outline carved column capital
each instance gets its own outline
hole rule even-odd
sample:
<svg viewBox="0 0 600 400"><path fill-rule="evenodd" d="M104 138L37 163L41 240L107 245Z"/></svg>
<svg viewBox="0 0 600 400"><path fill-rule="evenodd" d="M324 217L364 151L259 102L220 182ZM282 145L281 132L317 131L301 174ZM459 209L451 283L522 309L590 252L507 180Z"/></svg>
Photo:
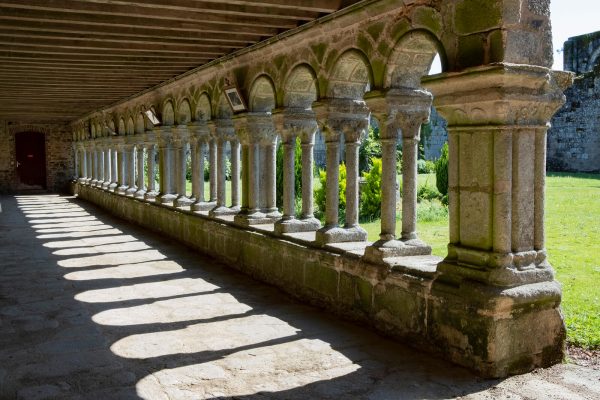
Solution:
<svg viewBox="0 0 600 400"><path fill-rule="evenodd" d="M339 140L339 136L343 134L346 142L361 142L364 137L368 134L370 111L365 102L361 100L341 99L329 99L327 102L327 116L324 127L325 131L326 141L335 141Z"/></svg>
<svg viewBox="0 0 600 400"><path fill-rule="evenodd" d="M210 138L210 130L206 121L194 121L188 125L189 135L191 143L198 143L207 142Z"/></svg>
<svg viewBox="0 0 600 400"><path fill-rule="evenodd" d="M286 108L283 113L281 134L284 142L293 141L296 137L300 137L303 143L312 143L314 140L314 133L318 130L318 126L315 113L311 110L296 108Z"/></svg>
<svg viewBox="0 0 600 400"><path fill-rule="evenodd" d="M154 132L159 146L164 147L169 146L173 144L173 135L172 126L158 126L154 128Z"/></svg>
<svg viewBox="0 0 600 400"><path fill-rule="evenodd" d="M247 113L247 127L251 142L262 144L263 145L272 145L276 143L278 135L270 113Z"/></svg>

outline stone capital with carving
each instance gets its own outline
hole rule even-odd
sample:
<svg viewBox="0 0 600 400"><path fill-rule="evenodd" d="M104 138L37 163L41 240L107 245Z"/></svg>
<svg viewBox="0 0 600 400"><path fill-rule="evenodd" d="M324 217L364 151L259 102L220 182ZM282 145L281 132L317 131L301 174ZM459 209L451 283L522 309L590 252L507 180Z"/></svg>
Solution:
<svg viewBox="0 0 600 400"><path fill-rule="evenodd" d="M301 138L302 143L312 143L314 140L314 135L318 129L318 126L315 114L312 110L297 108L286 108L283 113L281 134L284 142L292 141L297 137Z"/></svg>
<svg viewBox="0 0 600 400"><path fill-rule="evenodd" d="M342 99L328 99L327 104L328 115L325 123L326 141L334 141L340 137L338 136L343 134L346 142L361 142L368 133L370 115L370 111L366 103L362 100Z"/></svg>
<svg viewBox="0 0 600 400"><path fill-rule="evenodd" d="M190 140L193 143L201 143L206 142L210 140L210 130L206 121L195 121L188 124Z"/></svg>
<svg viewBox="0 0 600 400"><path fill-rule="evenodd" d="M264 146L276 144L278 135L270 113L247 113L246 120L247 118L247 127L249 138L252 143L257 143Z"/></svg>

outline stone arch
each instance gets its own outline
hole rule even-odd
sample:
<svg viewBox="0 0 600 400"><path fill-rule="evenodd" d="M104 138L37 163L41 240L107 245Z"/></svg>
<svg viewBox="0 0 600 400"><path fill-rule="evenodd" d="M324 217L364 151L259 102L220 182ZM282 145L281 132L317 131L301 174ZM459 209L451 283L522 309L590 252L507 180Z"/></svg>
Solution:
<svg viewBox="0 0 600 400"><path fill-rule="evenodd" d="M203 92L199 97L195 108L194 116L195 120L200 121L209 121L212 117L212 107L210 99L207 93Z"/></svg>
<svg viewBox="0 0 600 400"><path fill-rule="evenodd" d="M300 64L293 68L285 81L283 102L285 107L295 107L307 109L311 108L313 102L317 100L318 94L317 79L313 69L308 64Z"/></svg>
<svg viewBox="0 0 600 400"><path fill-rule="evenodd" d="M130 115L128 119L127 118L126 134L129 135L133 135L135 131L135 126L133 118Z"/></svg>
<svg viewBox="0 0 600 400"><path fill-rule="evenodd" d="M141 113L137 113L136 117L135 126L135 133L138 134L143 134L145 130L145 120L144 115L140 112Z"/></svg>
<svg viewBox="0 0 600 400"><path fill-rule="evenodd" d="M188 123L191 122L191 109L190 104L188 100L184 98L179 104L177 112L177 123L183 125Z"/></svg>
<svg viewBox="0 0 600 400"><path fill-rule="evenodd" d="M253 112L269 112L276 107L276 100L274 84L270 77L266 75L261 75L255 79L251 87L249 98L249 109Z"/></svg>
<svg viewBox="0 0 600 400"><path fill-rule="evenodd" d="M329 77L329 83L327 92L327 96L331 98L362 99L365 93L370 90L371 85L373 81L371 67L365 55L357 49L349 49L341 54L335 63Z"/></svg>
<svg viewBox="0 0 600 400"><path fill-rule="evenodd" d="M115 135L119 133L117 131L116 128L115 123L113 118L110 118L108 121L107 125L111 135Z"/></svg>
<svg viewBox="0 0 600 400"><path fill-rule="evenodd" d="M97 136L96 127L94 122L90 123L90 127L91 135L92 138L96 138Z"/></svg>
<svg viewBox="0 0 600 400"><path fill-rule="evenodd" d="M161 115L162 124L168 126L174 125L175 121L175 118L173 104L172 100L169 99L164 102Z"/></svg>
<svg viewBox="0 0 600 400"><path fill-rule="evenodd" d="M394 48L387 62L384 83L384 88L407 88L416 89L421 87L421 78L428 74L430 68L436 55L439 54L443 70L446 70L446 60L445 53L441 44L431 33L423 30L415 30L407 33L400 38Z"/></svg>
<svg viewBox="0 0 600 400"><path fill-rule="evenodd" d="M120 117L119 119L117 135L125 135L126 133L126 126L123 117Z"/></svg>

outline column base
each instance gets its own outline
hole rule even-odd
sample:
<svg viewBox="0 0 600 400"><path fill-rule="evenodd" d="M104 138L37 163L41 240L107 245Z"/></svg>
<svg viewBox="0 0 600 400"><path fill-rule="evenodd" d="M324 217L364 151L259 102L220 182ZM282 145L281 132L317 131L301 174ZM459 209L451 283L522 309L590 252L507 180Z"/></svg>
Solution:
<svg viewBox="0 0 600 400"><path fill-rule="evenodd" d="M163 194L155 197L155 201L161 204L166 205L173 205L173 202L176 200L177 196L173 194Z"/></svg>
<svg viewBox="0 0 600 400"><path fill-rule="evenodd" d="M125 191L126 196L130 197L134 197L134 196L138 189L136 188L138 187L132 186L134 187L130 187Z"/></svg>
<svg viewBox="0 0 600 400"><path fill-rule="evenodd" d="M215 207L211 209L208 213L209 217L216 217L230 215L235 215L239 213L239 209L234 209L224 206L215 206Z"/></svg>
<svg viewBox="0 0 600 400"><path fill-rule="evenodd" d="M274 208L270 209L263 209L262 212L266 217L271 219L273 221L271 222L275 222L280 219L281 219L282 215L277 208Z"/></svg>
<svg viewBox="0 0 600 400"><path fill-rule="evenodd" d="M85 185L86 178L82 178L84 177L80 178L76 181L79 183L83 185L84 183Z"/></svg>
<svg viewBox="0 0 600 400"><path fill-rule="evenodd" d="M316 232L315 243L322 246L331 243L356 242L362 242L367 241L367 232L359 226L348 228L344 228L337 226L333 227L324 227Z"/></svg>
<svg viewBox="0 0 600 400"><path fill-rule="evenodd" d="M146 191L144 189L140 189L134 193L134 198L139 199L145 199L145 197Z"/></svg>
<svg viewBox="0 0 600 400"><path fill-rule="evenodd" d="M275 222L274 231L278 234L317 231L321 226L320 222L317 218L312 218L300 219L292 218L285 220L281 219Z"/></svg>
<svg viewBox="0 0 600 400"><path fill-rule="evenodd" d="M368 262L380 264L385 264L385 258L408 256L431 255L431 247L424 242L418 239L413 239L408 241L392 240L379 240L367 247L363 258Z"/></svg>
<svg viewBox="0 0 600 400"><path fill-rule="evenodd" d="M110 182L109 181L105 181L105 183L104 181L101 188L104 190L108 190L110 185Z"/></svg>
<svg viewBox="0 0 600 400"><path fill-rule="evenodd" d="M254 225L258 225L271 224L277 221L275 219L267 217L264 213L260 212L253 212L248 214L241 214L239 213L235 215L234 219L234 223L245 227Z"/></svg>
<svg viewBox="0 0 600 400"><path fill-rule="evenodd" d="M120 195L126 195L126 192L128 188L129 187L124 185L116 188L116 193Z"/></svg>
<svg viewBox="0 0 600 400"><path fill-rule="evenodd" d="M157 196L158 196L158 192L157 192L153 190L150 191L145 193L144 196L144 200L146 201L153 202L155 201Z"/></svg>
<svg viewBox="0 0 600 400"><path fill-rule="evenodd" d="M89 180L89 185L94 186L96 186L98 182L98 180L94 179L90 181Z"/></svg>
<svg viewBox="0 0 600 400"><path fill-rule="evenodd" d="M191 210L194 211L209 211L216 207L216 202L196 202L191 205Z"/></svg>
<svg viewBox="0 0 600 400"><path fill-rule="evenodd" d="M174 202L174 206L177 207L187 207L194 203L193 202L193 201L187 197L183 196L179 196Z"/></svg>
<svg viewBox="0 0 600 400"><path fill-rule="evenodd" d="M117 183L112 182L114 183L111 183L108 187L108 191L111 192L116 192L118 184L117 186Z"/></svg>
<svg viewBox="0 0 600 400"><path fill-rule="evenodd" d="M526 284L511 288L491 286L477 282L466 280L457 285L449 284L436 279L433 284L428 317L429 335L437 348L442 350L446 357L459 364L477 370L485 377L495 378L524 373L539 367L548 367L563 360L564 346L566 331L559 305L561 297L560 285L554 281Z"/></svg>

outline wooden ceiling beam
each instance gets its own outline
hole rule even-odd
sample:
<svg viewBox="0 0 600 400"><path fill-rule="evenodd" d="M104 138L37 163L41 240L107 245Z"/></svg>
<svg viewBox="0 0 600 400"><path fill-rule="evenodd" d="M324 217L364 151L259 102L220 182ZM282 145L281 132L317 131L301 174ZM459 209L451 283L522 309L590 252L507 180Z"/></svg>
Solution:
<svg viewBox="0 0 600 400"><path fill-rule="evenodd" d="M20 39L9 37L0 37L0 45L2 49L12 50L10 49L26 50L30 49L36 52L42 51L52 52L56 49L56 53L60 54L65 52L76 51L82 54L105 54L109 52L114 55L121 55L125 56L132 55L138 56L138 53L149 53L153 54L157 53L167 55L176 55L180 54L184 56L191 57L203 56L208 57L217 57L232 50L215 47L208 47L204 49L193 49L160 45L150 46L135 44L114 43L103 47L101 43L94 43L94 45L86 45L86 41L77 40Z"/></svg>
<svg viewBox="0 0 600 400"><path fill-rule="evenodd" d="M1 46L0 58L17 54L34 59L43 58L50 58L62 60L66 62L70 61L97 61L102 60L102 62L110 61L146 63L147 62L156 62L167 65L177 62L194 65L200 65L215 58L209 57L178 55L159 57L151 55L135 54L137 55L119 54L102 52L66 51L63 50L54 52L50 49L21 48L5 46Z"/></svg>

